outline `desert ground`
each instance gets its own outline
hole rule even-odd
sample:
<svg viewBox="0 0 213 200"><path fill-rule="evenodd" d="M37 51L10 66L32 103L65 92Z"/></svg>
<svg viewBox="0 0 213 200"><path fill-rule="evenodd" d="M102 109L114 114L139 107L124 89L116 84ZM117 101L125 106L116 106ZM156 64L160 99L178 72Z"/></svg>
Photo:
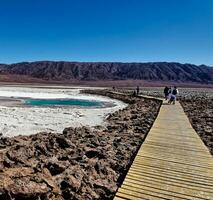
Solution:
<svg viewBox="0 0 213 200"><path fill-rule="evenodd" d="M113 199L118 187L122 182L138 150L143 143L150 129L156 118L162 102L158 100L131 96L133 90L120 89L112 90L106 89L90 90L87 88L83 93L97 96L98 95L105 96L99 98L111 98L124 103L125 107L115 111L108 115L103 124L96 126L64 127L63 131L56 133L50 131L29 135L23 135L12 137L1 137L0 142L0 176L2 181L0 185L0 199L23 199L32 200L43 199L47 200L82 199ZM212 130L213 126L213 107L212 103L213 93L212 89L197 89L179 88L179 95L178 99L181 103L192 125L211 152L212 154L212 147L213 135ZM141 88L140 94L162 97L163 87L149 88Z"/></svg>

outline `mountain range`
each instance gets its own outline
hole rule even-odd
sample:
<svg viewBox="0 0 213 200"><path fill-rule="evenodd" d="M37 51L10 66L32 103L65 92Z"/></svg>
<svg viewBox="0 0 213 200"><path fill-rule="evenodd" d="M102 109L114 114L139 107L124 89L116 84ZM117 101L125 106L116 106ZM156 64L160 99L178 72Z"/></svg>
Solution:
<svg viewBox="0 0 213 200"><path fill-rule="evenodd" d="M172 62L159 62L137 63L106 62L69 62L57 61L59 62L51 61L39 61L37 62L25 62L13 64L0 64L0 76L9 76L18 75L19 77L23 76L25 77L32 78L49 81L71 81L76 80L81 81L120 80L137 80L160 81L169 81L185 83L186 82L204 84L213 84L213 67L208 66L204 65L184 64Z"/></svg>

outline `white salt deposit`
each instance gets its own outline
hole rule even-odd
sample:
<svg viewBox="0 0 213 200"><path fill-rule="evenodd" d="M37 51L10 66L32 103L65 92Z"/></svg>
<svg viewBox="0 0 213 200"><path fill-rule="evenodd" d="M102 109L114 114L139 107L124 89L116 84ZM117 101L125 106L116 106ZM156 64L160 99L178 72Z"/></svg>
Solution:
<svg viewBox="0 0 213 200"><path fill-rule="evenodd" d="M79 93L80 89L76 88L69 89L60 87L61 88L38 87L40 88L32 87L18 87L0 86L0 97L29 98L45 99L70 98L94 100L107 102L115 104L115 107L95 108L84 108L62 107L52 108L54 107L34 107L12 106L8 106L1 103L0 108L0 131L4 136L27 135L33 134L44 131L58 132L61 133L65 127L71 127L69 126L78 127L84 125L92 126L99 125L104 125L104 120L108 114L124 108L126 104L122 102L117 100L99 96L81 94Z"/></svg>

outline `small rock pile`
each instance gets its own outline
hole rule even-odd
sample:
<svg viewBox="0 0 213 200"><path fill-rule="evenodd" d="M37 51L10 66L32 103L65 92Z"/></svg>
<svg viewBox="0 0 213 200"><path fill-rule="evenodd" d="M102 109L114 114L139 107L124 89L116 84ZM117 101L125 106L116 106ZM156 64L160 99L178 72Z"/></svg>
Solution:
<svg viewBox="0 0 213 200"><path fill-rule="evenodd" d="M118 187L121 183L126 174L129 167L145 137L152 125L158 113L161 103L160 101L127 96L120 94L116 94L106 91L95 91L96 93L119 99L131 104L124 109L116 112L108 116L106 128L100 126L91 128L87 127L75 128L65 128L62 134L46 133L46 132L28 136L18 136L11 138L0 137L0 199L5 200L62 200L75 199L79 200L88 199L112 199Z"/></svg>

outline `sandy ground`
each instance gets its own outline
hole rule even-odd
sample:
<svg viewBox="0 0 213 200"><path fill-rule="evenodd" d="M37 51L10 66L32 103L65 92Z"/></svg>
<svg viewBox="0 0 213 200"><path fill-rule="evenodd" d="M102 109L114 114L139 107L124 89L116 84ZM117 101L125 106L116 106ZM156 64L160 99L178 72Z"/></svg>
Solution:
<svg viewBox="0 0 213 200"><path fill-rule="evenodd" d="M102 101L115 104L115 107L95 108L84 108L62 107L53 108L51 107L31 107L13 106L9 105L5 100L2 100L0 104L0 131L4 136L27 135L33 134L44 131L58 132L61 133L65 127L71 127L69 126L78 127L84 125L91 126L100 125L104 125L104 120L108 114L114 112L127 106L127 105L120 101L112 99L105 97L79 94L80 88L66 88L58 87L60 88L40 87L39 88L33 87L28 87L4 86L0 88L0 98L14 97L14 99L19 98L37 98L44 99L67 98L86 99Z"/></svg>

